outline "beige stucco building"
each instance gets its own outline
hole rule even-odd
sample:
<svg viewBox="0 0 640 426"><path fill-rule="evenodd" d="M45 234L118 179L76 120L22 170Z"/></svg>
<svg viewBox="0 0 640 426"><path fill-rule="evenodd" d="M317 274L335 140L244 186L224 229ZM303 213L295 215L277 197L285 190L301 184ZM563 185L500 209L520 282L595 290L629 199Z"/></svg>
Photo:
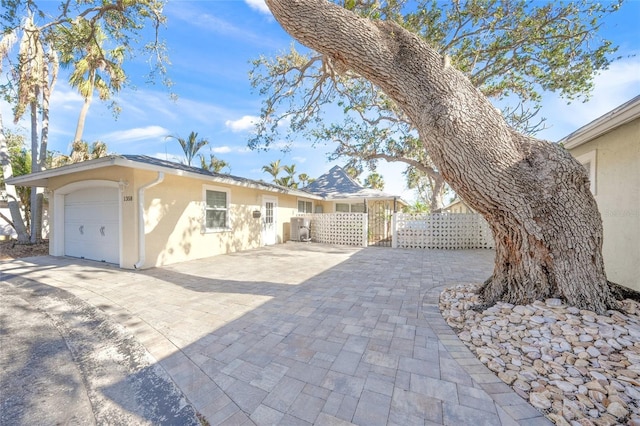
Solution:
<svg viewBox="0 0 640 426"><path fill-rule="evenodd" d="M13 178L11 184L39 186L47 188L50 205L50 254L56 256L71 256L113 263L123 268L146 268L200 258L284 242L291 217L298 214L299 205L314 205L322 202L322 198L299 190L285 188L262 182L216 173L144 156L116 155Z"/></svg>
<svg viewBox="0 0 640 426"><path fill-rule="evenodd" d="M577 130L560 141L569 152L585 166L589 172L592 190L602 216L604 232L603 253L607 275L609 280L640 291L640 95L624 104Z"/></svg>
<svg viewBox="0 0 640 426"><path fill-rule="evenodd" d="M394 200L393 196L373 191L330 197L325 194L288 188L235 176L210 172L202 169L140 155L114 155L13 178L8 182L15 185L45 187L48 194L50 231L49 242L51 255L76 257L112 263L128 269L159 266L285 242L291 238L291 217L314 212L341 212L344 206L371 205L368 200Z"/></svg>

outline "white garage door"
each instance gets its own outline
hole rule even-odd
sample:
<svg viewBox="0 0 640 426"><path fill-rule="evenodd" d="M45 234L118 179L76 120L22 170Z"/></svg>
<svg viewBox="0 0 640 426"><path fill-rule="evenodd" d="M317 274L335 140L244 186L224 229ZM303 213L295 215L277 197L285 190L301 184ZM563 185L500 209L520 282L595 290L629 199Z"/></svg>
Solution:
<svg viewBox="0 0 640 426"><path fill-rule="evenodd" d="M64 235L65 255L70 256L119 264L119 217L118 202L119 192L117 188L99 187L79 190L65 195L65 224Z"/></svg>

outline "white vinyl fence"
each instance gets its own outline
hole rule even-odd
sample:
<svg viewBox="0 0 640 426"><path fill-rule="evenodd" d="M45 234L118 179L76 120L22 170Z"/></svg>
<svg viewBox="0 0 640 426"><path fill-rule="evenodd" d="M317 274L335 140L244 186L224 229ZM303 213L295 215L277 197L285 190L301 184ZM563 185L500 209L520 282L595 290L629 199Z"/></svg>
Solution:
<svg viewBox="0 0 640 426"><path fill-rule="evenodd" d="M392 223L392 248L427 249L494 249L494 242L491 230L488 224L480 214L418 214L394 213ZM311 241L320 243L366 247L368 243L368 215L364 213L316 213L299 215L310 220L311 226Z"/></svg>
<svg viewBox="0 0 640 426"><path fill-rule="evenodd" d="M480 214L418 214L394 213L392 248L440 249L475 249L479 248L488 249L494 248L494 242L491 230L488 224Z"/></svg>
<svg viewBox="0 0 640 426"><path fill-rule="evenodd" d="M367 247L367 242L368 222L366 213L315 213L300 215L303 217L311 219L311 238L313 242L329 244L357 246Z"/></svg>

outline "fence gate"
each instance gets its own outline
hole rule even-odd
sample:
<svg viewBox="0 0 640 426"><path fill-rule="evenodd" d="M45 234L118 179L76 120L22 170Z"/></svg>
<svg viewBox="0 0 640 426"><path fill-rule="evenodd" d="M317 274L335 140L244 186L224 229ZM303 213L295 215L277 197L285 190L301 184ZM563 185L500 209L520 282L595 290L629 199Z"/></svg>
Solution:
<svg viewBox="0 0 640 426"><path fill-rule="evenodd" d="M392 245L392 230L393 202L391 201L372 201L368 203L368 246L391 247Z"/></svg>

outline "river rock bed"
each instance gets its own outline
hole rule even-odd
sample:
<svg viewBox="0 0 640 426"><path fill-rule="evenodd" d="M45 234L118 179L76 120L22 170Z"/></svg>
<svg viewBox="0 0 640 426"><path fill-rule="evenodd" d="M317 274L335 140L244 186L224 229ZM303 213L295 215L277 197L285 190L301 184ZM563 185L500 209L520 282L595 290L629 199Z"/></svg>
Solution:
<svg viewBox="0 0 640 426"><path fill-rule="evenodd" d="M640 304L628 299L621 302L620 310L611 310L602 315L568 306L559 299L549 299L528 305L517 305L501 302L481 312L470 309L480 303L476 285L468 284L445 289L440 296L440 310L447 323L458 331L458 336L481 361L502 380L558 425L611 425L624 424L640 426Z"/></svg>

